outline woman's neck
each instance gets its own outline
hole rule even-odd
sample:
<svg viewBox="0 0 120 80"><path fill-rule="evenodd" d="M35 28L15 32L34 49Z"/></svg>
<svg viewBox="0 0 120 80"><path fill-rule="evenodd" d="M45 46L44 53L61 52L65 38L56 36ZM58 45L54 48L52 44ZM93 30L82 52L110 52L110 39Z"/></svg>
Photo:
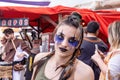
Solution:
<svg viewBox="0 0 120 80"><path fill-rule="evenodd" d="M65 57L61 57L58 55L54 55L52 59L53 60L57 67L66 63L70 60L71 56Z"/></svg>

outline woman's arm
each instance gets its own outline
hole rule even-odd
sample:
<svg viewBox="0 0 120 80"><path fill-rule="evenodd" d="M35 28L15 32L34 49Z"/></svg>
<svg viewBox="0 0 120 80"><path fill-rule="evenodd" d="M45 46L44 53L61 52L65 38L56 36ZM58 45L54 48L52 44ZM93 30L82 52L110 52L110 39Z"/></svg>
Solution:
<svg viewBox="0 0 120 80"><path fill-rule="evenodd" d="M106 65L98 52L98 50L95 50L95 54L90 58L95 62L96 66L97 64L101 70L103 74L106 74L106 72L108 69L107 65ZM99 52L102 54L104 53Z"/></svg>
<svg viewBox="0 0 120 80"><path fill-rule="evenodd" d="M86 69L87 71L85 71L85 74L82 74L81 75L79 74L79 77L74 80L94 80L94 73L93 70L90 67L88 69L84 67L84 69ZM81 77L80 77L81 76Z"/></svg>
<svg viewBox="0 0 120 80"><path fill-rule="evenodd" d="M106 75L106 79L108 76L111 76L112 80L118 80L118 79L120 75L120 54L117 54L115 55L110 59L108 64L109 74Z"/></svg>
<svg viewBox="0 0 120 80"><path fill-rule="evenodd" d="M74 80L94 80L94 73L91 67L81 61L80 60L75 70L75 75L74 73L75 77L74 75Z"/></svg>

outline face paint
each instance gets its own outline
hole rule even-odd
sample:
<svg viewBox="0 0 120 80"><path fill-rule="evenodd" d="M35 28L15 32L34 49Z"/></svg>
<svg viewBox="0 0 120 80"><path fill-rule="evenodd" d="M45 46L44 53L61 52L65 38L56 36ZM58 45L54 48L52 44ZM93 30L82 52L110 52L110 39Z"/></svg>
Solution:
<svg viewBox="0 0 120 80"><path fill-rule="evenodd" d="M56 33L55 40L59 43L61 43L64 39L62 31L58 36Z"/></svg>
<svg viewBox="0 0 120 80"><path fill-rule="evenodd" d="M77 47L77 46L79 42L78 40L75 40L75 37L71 37L71 39L70 37L68 41L69 43L69 44L75 47Z"/></svg>
<svg viewBox="0 0 120 80"><path fill-rule="evenodd" d="M76 47L78 45L79 41L74 39L76 38L74 37L70 37L72 38L69 38L68 42L71 46ZM55 40L59 43L61 43L64 39L63 33L61 32L58 36L56 33Z"/></svg>

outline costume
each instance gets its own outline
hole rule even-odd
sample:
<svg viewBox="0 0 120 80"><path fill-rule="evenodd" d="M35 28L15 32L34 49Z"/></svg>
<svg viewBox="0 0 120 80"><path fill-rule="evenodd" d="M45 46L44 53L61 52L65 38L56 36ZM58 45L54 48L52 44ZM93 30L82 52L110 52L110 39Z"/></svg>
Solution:
<svg viewBox="0 0 120 80"><path fill-rule="evenodd" d="M36 76L35 80L51 80L47 78L44 73L45 67L48 60L42 65L42 66Z"/></svg>
<svg viewBox="0 0 120 80"><path fill-rule="evenodd" d="M12 42L11 40L7 42L5 46L4 50L6 54L5 61L10 62L12 62L14 58L15 52L16 52ZM14 43L16 47L17 50L17 46L18 48L21 44L21 49L27 53L29 54L30 53L30 49L29 48L24 41L19 39L15 39L14 42ZM26 53L26 55L27 55L27 54Z"/></svg>
<svg viewBox="0 0 120 80"><path fill-rule="evenodd" d="M96 37L85 37L83 40L83 41L80 48L81 52L80 56L78 58L79 60L83 60L82 61L90 66L91 66L92 70L93 69L95 76L95 80L98 80L99 79L100 71L99 67L97 66L95 65L97 64L93 64L95 63L91 60L91 56L94 54L95 48L95 44L99 45L98 46L98 49L102 51L103 52L107 51L108 48L106 44L100 39Z"/></svg>
<svg viewBox="0 0 120 80"><path fill-rule="evenodd" d="M98 80L120 80L120 52L115 53L117 52L115 51L113 52L109 52L107 56L105 57L104 61L107 66L108 66L108 70L106 74L107 75L103 75L101 71L100 79Z"/></svg>
<svg viewBox="0 0 120 80"><path fill-rule="evenodd" d="M29 48L24 41L19 39L15 39L14 41L13 39L14 45L11 40L6 43L4 50L6 54L5 61L9 62L13 62L13 66L14 65L18 63L22 63L20 64L24 65L23 61L24 57L20 58L17 56L20 54L25 54L26 57L28 57L30 52L30 49ZM13 79L11 80L20 80L20 76L21 72L20 74L21 71L15 71L13 67ZM16 46L16 50L15 48Z"/></svg>

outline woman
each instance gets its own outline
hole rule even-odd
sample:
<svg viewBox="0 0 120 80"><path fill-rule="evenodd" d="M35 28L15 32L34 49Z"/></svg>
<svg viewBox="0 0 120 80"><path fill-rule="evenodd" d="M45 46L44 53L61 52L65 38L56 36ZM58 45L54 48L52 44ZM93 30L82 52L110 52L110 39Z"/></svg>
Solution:
<svg viewBox="0 0 120 80"><path fill-rule="evenodd" d="M82 62L77 59L76 57L78 56L79 52L79 48L83 39L83 30L79 23L80 23L81 17L82 16L75 12L73 13L65 19L59 23L54 32L55 32L54 38L55 44L55 51L54 51L51 53L41 53L36 55L34 62L34 70L32 78L32 80L94 80L94 75L92 69L88 66Z"/></svg>
<svg viewBox="0 0 120 80"><path fill-rule="evenodd" d="M108 53L108 54L104 60L103 62L103 56L101 56L103 53L97 49L96 49L95 53L92 57L92 61L93 60L97 63L100 68L102 72L100 78L100 80L120 80L120 21L114 21L113 23L109 25L108 32L108 38L110 45L110 49Z"/></svg>

